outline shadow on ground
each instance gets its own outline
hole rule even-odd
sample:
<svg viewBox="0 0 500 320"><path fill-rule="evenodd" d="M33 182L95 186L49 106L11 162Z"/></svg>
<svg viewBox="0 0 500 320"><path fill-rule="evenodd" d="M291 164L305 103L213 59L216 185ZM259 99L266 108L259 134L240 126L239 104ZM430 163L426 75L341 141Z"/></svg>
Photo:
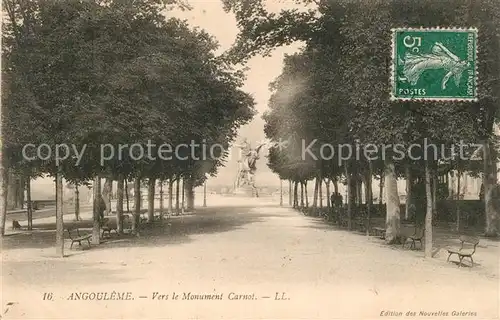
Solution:
<svg viewBox="0 0 500 320"><path fill-rule="evenodd" d="M199 210L194 214L174 216L167 220L142 225L138 236L126 235L116 235L112 232L110 236L106 235L99 246L93 246L91 250L101 250L116 247L139 246L160 246L186 243L192 241L191 235L221 233L241 228L245 225L262 221L264 217L284 217L283 215L270 213L269 214L254 212L255 206L246 207L216 207ZM32 231L21 231L9 235L3 238L3 250L30 248L36 248L40 249L55 247L55 222L49 223L34 224ZM65 230L66 248L69 249L70 243L66 228L71 227L78 227L81 234L90 234L92 230L92 220L76 221L65 222ZM114 216L108 216L111 226L116 225L116 220ZM74 249L68 252L77 251L81 248L76 243ZM82 241L82 248L86 248L86 243Z"/></svg>

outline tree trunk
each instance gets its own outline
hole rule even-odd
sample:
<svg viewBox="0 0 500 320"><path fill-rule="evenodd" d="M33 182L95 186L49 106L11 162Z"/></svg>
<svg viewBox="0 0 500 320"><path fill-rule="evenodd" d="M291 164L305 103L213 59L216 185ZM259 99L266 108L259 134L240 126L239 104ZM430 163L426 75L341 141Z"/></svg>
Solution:
<svg viewBox="0 0 500 320"><path fill-rule="evenodd" d="M469 183L468 174L466 173L462 173L463 180L462 187L460 193L461 200L462 199L464 199L468 192L468 187Z"/></svg>
<svg viewBox="0 0 500 320"><path fill-rule="evenodd" d="M446 186L447 186L448 192L448 196L450 196L450 190L449 192L450 186L450 180L449 178L450 174L446 174L444 177L444 181Z"/></svg>
<svg viewBox="0 0 500 320"><path fill-rule="evenodd" d="M129 197L130 195L128 187L128 179L125 179L124 183L126 200L127 213L130 213L130 201Z"/></svg>
<svg viewBox="0 0 500 320"><path fill-rule="evenodd" d="M300 206L303 207L304 207L304 186L302 180L300 183Z"/></svg>
<svg viewBox="0 0 500 320"><path fill-rule="evenodd" d="M327 195L326 200L327 204L327 208L329 209L331 208L330 193L330 180L328 179L326 179L325 183L326 187L326 191Z"/></svg>
<svg viewBox="0 0 500 320"><path fill-rule="evenodd" d="M428 161L425 159L425 179L426 201L426 205L425 228L425 258L432 258L432 242L433 244L432 235L432 230L433 208L433 199L431 183L431 174Z"/></svg>
<svg viewBox="0 0 500 320"><path fill-rule="evenodd" d="M111 206L111 200L115 199L114 198L113 189L113 180L114 179L110 178L109 191L109 213L113 212L112 211Z"/></svg>
<svg viewBox="0 0 500 320"><path fill-rule="evenodd" d="M356 195L357 199L356 203L359 207L363 202L362 191L362 183L361 179L357 178L356 181Z"/></svg>
<svg viewBox="0 0 500 320"><path fill-rule="evenodd" d="M305 186L305 196L306 206L308 209L309 205L308 197L307 186L307 179L304 184Z"/></svg>
<svg viewBox="0 0 500 320"><path fill-rule="evenodd" d="M367 212L367 216L366 235L368 236L370 235L371 225L371 214L373 203L372 179L373 174L373 170L371 161L369 161L369 170L367 174L366 175L365 186L366 184L366 198Z"/></svg>
<svg viewBox="0 0 500 320"><path fill-rule="evenodd" d="M181 183L182 181L181 190L180 188L181 192L181 211L183 211L185 207L185 180L183 177Z"/></svg>
<svg viewBox="0 0 500 320"><path fill-rule="evenodd" d="M483 180L484 190L485 212L486 225L485 226L485 237L498 237L500 228L499 224L500 220L500 206L498 197L500 197L497 182L496 154L489 141L483 141L483 161L484 169Z"/></svg>
<svg viewBox="0 0 500 320"><path fill-rule="evenodd" d="M313 196L313 207L315 208L317 207L318 199L319 183L318 179L316 177L315 182L315 184Z"/></svg>
<svg viewBox="0 0 500 320"><path fill-rule="evenodd" d="M289 184L289 205L292 206L292 197L293 199L292 192L292 181L290 180L288 180Z"/></svg>
<svg viewBox="0 0 500 320"><path fill-rule="evenodd" d="M168 196L169 194L168 203L168 209L169 215L173 213L173 186L174 182L172 178L170 180L169 178L168 189Z"/></svg>
<svg viewBox="0 0 500 320"><path fill-rule="evenodd" d="M99 176L94 177L93 188L93 217L92 240L92 244L96 245L100 244L100 211L101 185L101 180Z"/></svg>
<svg viewBox="0 0 500 320"><path fill-rule="evenodd" d="M322 172L320 171L317 178L318 182L319 198L319 207L322 208L323 208L323 183Z"/></svg>
<svg viewBox="0 0 500 320"><path fill-rule="evenodd" d="M456 201L457 199L456 206L456 230L457 232L460 231L461 225L460 220L461 216L460 211L460 198L461 178L461 172L459 171L457 171L457 186Z"/></svg>
<svg viewBox="0 0 500 320"><path fill-rule="evenodd" d="M383 199L385 178L384 173L382 173L380 178L379 187L379 206L381 212L383 204Z"/></svg>
<svg viewBox="0 0 500 320"><path fill-rule="evenodd" d="M20 175L18 180L17 195L16 193L17 198L16 200L18 209L19 208L24 209L24 193L26 185L26 179L24 176Z"/></svg>
<svg viewBox="0 0 500 320"><path fill-rule="evenodd" d="M12 210L16 209L17 205L17 193L18 183L16 175L13 174L11 169L7 169L8 174L7 187L8 188L7 195L7 206L8 210Z"/></svg>
<svg viewBox="0 0 500 320"><path fill-rule="evenodd" d="M160 180L159 189L160 189L159 194L160 192L160 216L161 220L163 220L164 214L164 190L163 192L164 181L162 180Z"/></svg>
<svg viewBox="0 0 500 320"><path fill-rule="evenodd" d="M204 194L203 203L203 207L207 207L207 182L205 179L204 184Z"/></svg>
<svg viewBox="0 0 500 320"><path fill-rule="evenodd" d="M194 181L192 177L191 177L187 179L186 179L185 183L186 201L186 208L189 212L190 211L194 210L195 195L194 190Z"/></svg>
<svg viewBox="0 0 500 320"><path fill-rule="evenodd" d="M0 233L2 237L5 235L5 227L7 211L7 203L8 189L7 187L8 183L6 165L6 157L4 156L5 152L4 148L4 144L0 143ZM0 138L3 137L2 126L3 128L3 118L0 112Z"/></svg>
<svg viewBox="0 0 500 320"><path fill-rule="evenodd" d="M148 181L148 212L147 216L148 222L153 222L154 220L154 207L155 193L155 189L156 179L154 178L149 178Z"/></svg>
<svg viewBox="0 0 500 320"><path fill-rule="evenodd" d="M436 219L437 217L437 209L436 205L437 201L437 186L438 182L437 175L437 170L433 170L431 169L430 171L432 175L431 176L432 196L432 209L433 215Z"/></svg>
<svg viewBox="0 0 500 320"><path fill-rule="evenodd" d="M75 183L74 190L74 201L75 219L76 221L80 221L80 203L79 192L79 188L78 183ZM31 200L31 197L30 198Z"/></svg>
<svg viewBox="0 0 500 320"><path fill-rule="evenodd" d="M64 216L63 207L63 186L62 175L60 171L56 175L56 255L60 257L64 257L64 229L63 214Z"/></svg>
<svg viewBox="0 0 500 320"><path fill-rule="evenodd" d="M180 215L180 176L176 181L176 207L175 205L176 211L176 215Z"/></svg>
<svg viewBox="0 0 500 320"><path fill-rule="evenodd" d="M358 202L357 198L357 183L355 175L353 172L350 172L350 180L349 178L350 184L350 191L349 196L351 199L351 219L356 215L358 206L357 207ZM351 169L353 169L352 166Z"/></svg>
<svg viewBox="0 0 500 320"><path fill-rule="evenodd" d="M28 228L28 230L32 230L33 222L33 213L31 199L31 178L32 177L28 176L26 178L26 188L27 208Z"/></svg>
<svg viewBox="0 0 500 320"><path fill-rule="evenodd" d="M352 192L353 194L352 185L352 177L349 171L348 164L346 163L345 162L344 166L346 178L347 194L347 209L348 225L348 229L351 230L352 226L352 213L353 199Z"/></svg>
<svg viewBox="0 0 500 320"><path fill-rule="evenodd" d="M406 187L406 191L405 212L405 220L410 220L410 208L412 196L411 197L412 185L412 181L411 168L409 164L406 164L405 169Z"/></svg>
<svg viewBox="0 0 500 320"><path fill-rule="evenodd" d="M106 206L106 215L110 215L111 213L111 202L112 184L113 180L109 177L108 176L105 180L105 181L102 192L102 196L104 200L104 202Z"/></svg>
<svg viewBox="0 0 500 320"><path fill-rule="evenodd" d="M283 181L280 177L280 206L283 206Z"/></svg>
<svg viewBox="0 0 500 320"><path fill-rule="evenodd" d="M335 194L338 194L339 192L338 179L336 178L333 179L334 190Z"/></svg>
<svg viewBox="0 0 500 320"><path fill-rule="evenodd" d="M456 185L455 181L456 181L454 172L452 170L450 173L449 171L450 180L450 184L448 185L449 199L452 200L456 199L455 194L455 185Z"/></svg>
<svg viewBox="0 0 500 320"><path fill-rule="evenodd" d="M132 232L135 233L138 231L139 227L139 223L141 212L141 179L137 176L134 180L134 210L132 218Z"/></svg>
<svg viewBox="0 0 500 320"><path fill-rule="evenodd" d="M116 213L117 233L122 235L123 231L123 211L124 186L126 182L121 175L118 176L117 187L117 194Z"/></svg>
<svg viewBox="0 0 500 320"><path fill-rule="evenodd" d="M386 202L387 209L386 216L386 229L385 240L387 244L393 244L400 243L401 239L400 234L401 230L400 211L400 204L397 186L397 179L394 162L388 157L385 162L385 172Z"/></svg>

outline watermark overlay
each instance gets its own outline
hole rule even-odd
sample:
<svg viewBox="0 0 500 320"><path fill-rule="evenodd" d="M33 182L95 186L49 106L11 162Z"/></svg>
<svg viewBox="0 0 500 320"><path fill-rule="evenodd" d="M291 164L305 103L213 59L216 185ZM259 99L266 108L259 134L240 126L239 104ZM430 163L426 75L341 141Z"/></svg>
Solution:
<svg viewBox="0 0 500 320"><path fill-rule="evenodd" d="M109 161L121 161L125 160L138 161L147 160L152 161L161 160L165 161L178 160L214 160L222 158L226 153L226 149L223 145L215 143L209 145L205 142L200 143L193 140L188 144L184 143L173 145L169 143L156 144L149 140L146 144L141 143L123 144L103 144L99 145L99 162L102 167ZM52 146L48 144L27 144L23 146L22 151L23 158L28 161L41 160L45 161L54 160L58 167L65 160L71 159L75 160L75 165L80 165L87 153L91 148L86 144L78 146L74 144L70 144L61 143Z"/></svg>
<svg viewBox="0 0 500 320"><path fill-rule="evenodd" d="M322 143L318 139L310 140L293 138L266 143L267 147L298 157L303 161L315 160L337 161L340 166L346 161L357 161L364 160L373 161L391 158L397 162L405 159L414 161L427 160L439 160L443 161L460 160L466 161L473 160L480 160L479 156L482 144L460 142L456 144L438 144L430 143L426 137L421 144L376 144L370 143L338 144ZM96 151L101 167L112 161L155 161L159 160L168 161L177 160L181 161L192 160L196 161L203 160L232 159L233 153L231 147L225 148L222 144L192 141L188 143L173 145L168 143L156 144L150 140L146 143L118 144L102 144L98 146L67 144L57 144L53 145L45 144L26 144L22 149L22 155L25 160L32 161L38 160L47 161L55 161L57 167L70 158L77 166L81 164L85 156L96 157Z"/></svg>

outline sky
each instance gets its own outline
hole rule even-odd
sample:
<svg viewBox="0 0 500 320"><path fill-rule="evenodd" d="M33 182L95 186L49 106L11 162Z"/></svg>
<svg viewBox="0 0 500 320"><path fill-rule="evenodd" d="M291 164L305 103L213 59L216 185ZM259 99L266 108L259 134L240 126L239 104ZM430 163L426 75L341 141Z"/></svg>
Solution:
<svg viewBox="0 0 500 320"><path fill-rule="evenodd" d="M256 142L264 139L264 121L261 117L268 108L268 103L271 93L268 86L282 71L284 55L295 53L300 46L298 43L288 46L277 48L270 57L264 57L258 56L251 59L246 65L249 68L245 85L242 89L254 97L258 113L250 123L239 130L239 136L236 141L237 143L245 136L254 148ZM175 10L174 15L179 18L187 20L190 25L202 28L218 40L221 52L229 49L234 42L238 33L236 21L233 14L224 12L221 0L188 0L193 10L181 12ZM234 155L227 163L225 167L219 169L217 177L209 178L209 184L223 184L232 185L235 179L237 171L237 160L236 151L232 150ZM257 166L256 185L269 185L279 186L279 179L277 175L273 174L267 166L266 150L261 153ZM298 7L290 1L268 0L267 7L269 11L278 12L284 8Z"/></svg>

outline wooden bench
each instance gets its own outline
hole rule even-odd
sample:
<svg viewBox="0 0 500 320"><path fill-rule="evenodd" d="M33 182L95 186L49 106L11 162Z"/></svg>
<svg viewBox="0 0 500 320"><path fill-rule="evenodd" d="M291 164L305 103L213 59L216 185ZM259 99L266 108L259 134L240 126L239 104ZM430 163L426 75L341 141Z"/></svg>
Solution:
<svg viewBox="0 0 500 320"><path fill-rule="evenodd" d="M132 229L132 220L130 215L128 214L123 214L122 218L122 222L123 232L130 232ZM118 234L117 229L115 229L115 230Z"/></svg>
<svg viewBox="0 0 500 320"><path fill-rule="evenodd" d="M82 241L87 241L88 243L89 248L91 247L90 238L93 236L90 234L81 235L78 228L68 228L67 230L69 237L71 241L71 245L70 248L72 248L73 244L77 241L80 247ZM72 233L73 230L76 234L76 235Z"/></svg>
<svg viewBox="0 0 500 320"><path fill-rule="evenodd" d="M405 241L403 241L403 248L404 248L407 242L411 241L410 249L412 249L416 248L416 242L418 242L420 243L420 247L421 249L423 245L422 241L425 235L425 226L424 228L420 227L415 227L415 230L413 234L407 237Z"/></svg>
<svg viewBox="0 0 500 320"><path fill-rule="evenodd" d="M382 239L386 239L385 238L386 229L385 228L377 227L373 227L372 230L374 230L374 235Z"/></svg>
<svg viewBox="0 0 500 320"><path fill-rule="evenodd" d="M462 263L463 258L468 257L471 261L471 267L473 267L474 263L472 256L475 254L476 248L479 243L479 239L475 237L461 236L459 238L461 244L460 248L447 248L449 255L447 259L448 262L452 254L456 254L459 258L459 262L458 266L460 267Z"/></svg>
<svg viewBox="0 0 500 320"><path fill-rule="evenodd" d="M103 239L106 232L107 232L110 237L111 235L111 231L115 231L116 235L118 233L116 227L113 227L109 225L109 218L104 218L101 222L102 237Z"/></svg>

